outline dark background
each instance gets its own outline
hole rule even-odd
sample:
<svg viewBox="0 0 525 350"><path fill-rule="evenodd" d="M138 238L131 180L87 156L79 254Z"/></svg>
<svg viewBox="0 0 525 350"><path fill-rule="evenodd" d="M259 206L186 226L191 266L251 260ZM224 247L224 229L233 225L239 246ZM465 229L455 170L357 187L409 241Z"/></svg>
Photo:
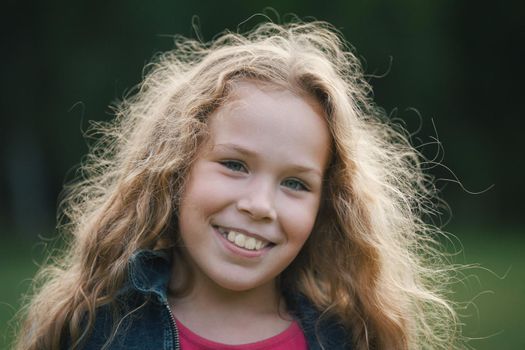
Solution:
<svg viewBox="0 0 525 350"><path fill-rule="evenodd" d="M310 16L330 22L342 31L362 59L368 74L384 77L371 79L377 103L389 112L398 109L398 115L407 121L410 132L422 126L418 135L425 143L437 135L443 147L438 156L451 171L438 167L431 171L439 178L451 179L457 176L467 191L456 184L448 184L442 195L453 208L453 222L481 226L521 226L524 193L523 176L522 135L524 124L521 98L524 79L524 1L481 2L461 1L286 1L186 2L158 1L8 1L3 11L1 70L2 82L0 178L0 227L31 236L54 225L56 199L68 171L77 165L87 148L81 132L88 127L88 120L106 120L112 117L108 105L139 82L144 64L156 53L173 47L172 35L177 33L195 37L191 22L199 22L201 35L206 41L225 28L234 29L251 15L271 5L281 14L292 12L303 18ZM423 148L427 156L433 158L439 149L435 144ZM481 195L471 195L466 191L479 192L493 186ZM257 22L257 18L240 27L245 29Z"/></svg>
<svg viewBox="0 0 525 350"><path fill-rule="evenodd" d="M493 242L508 242L520 257L515 261L504 260L510 253L502 249L495 273L499 281L512 265L523 266L521 251L525 247L523 214L524 178L523 136L524 126L523 102L525 25L525 1L462 1L458 0L400 1L361 0L315 1L296 0L268 1L93 1L3 1L0 18L1 36L0 72L1 76L0 165L0 243L13 254L15 245L35 259L34 244L39 236L53 237L58 195L65 181L71 178L88 147L82 133L89 127L89 120L107 120L111 118L110 104L121 97L141 80L143 67L155 53L173 48L173 34L195 37L194 24L199 26L199 34L206 41L225 28L234 30L252 15L271 6L284 18L283 14L293 13L304 19L310 17L328 21L341 30L361 58L374 90L376 102L389 113L403 120L411 133L421 129L414 137L414 142L427 157L443 163L428 170L435 177L442 196L452 209L441 218L451 223L445 227L464 242L466 252L469 248L465 242L484 243L488 254L496 248ZM525 297L525 282L514 286L518 297ZM244 30L261 20L259 16L239 26ZM266 14L278 22L278 16L267 9ZM479 258L475 251L466 261ZM14 263L5 259L3 268ZM491 259L480 253L479 260ZM525 344L522 336L517 344Z"/></svg>

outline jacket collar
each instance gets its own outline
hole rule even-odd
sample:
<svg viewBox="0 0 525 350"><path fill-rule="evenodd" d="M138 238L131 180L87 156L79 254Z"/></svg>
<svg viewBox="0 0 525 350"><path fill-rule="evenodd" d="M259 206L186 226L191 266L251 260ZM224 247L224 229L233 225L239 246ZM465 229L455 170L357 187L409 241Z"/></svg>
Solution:
<svg viewBox="0 0 525 350"><path fill-rule="evenodd" d="M128 277L129 281L127 289L144 294L151 294L155 295L163 302L167 302L167 291L168 283L170 278L171 264L170 254L166 251L140 250L133 254L128 264Z"/></svg>

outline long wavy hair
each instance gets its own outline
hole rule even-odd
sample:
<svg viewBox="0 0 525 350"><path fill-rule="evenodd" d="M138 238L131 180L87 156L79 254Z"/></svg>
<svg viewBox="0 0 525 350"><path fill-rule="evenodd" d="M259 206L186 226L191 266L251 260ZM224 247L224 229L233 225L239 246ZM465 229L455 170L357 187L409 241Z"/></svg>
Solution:
<svg viewBox="0 0 525 350"><path fill-rule="evenodd" d="M371 100L371 89L352 49L332 26L323 22L281 24L264 23L245 34L225 32L208 44L177 36L175 49L158 56L146 67L145 78L132 94L117 105L115 120L95 127L99 137L82 166L80 178L67 188L61 211L65 219L62 229L71 237L62 257L44 267L36 277L34 294L26 306L16 345L18 349L58 349L66 333L76 348L90 333L97 307L115 302L115 295L125 281L128 259L139 249L162 249L174 247L179 237L176 221L179 201L186 177L199 147L206 139L208 116L225 102L235 82L250 79L287 89L315 100L324 110L333 142L332 159L327 171L320 212L314 230L297 258L280 276L280 289L304 294L325 315L336 316L351 332L355 349L448 349L456 347L458 324L454 311L441 288L446 285L449 269L435 239L438 229L423 222L422 217L435 210L435 192L429 177L422 172L423 157L410 145L406 132L391 122Z"/></svg>

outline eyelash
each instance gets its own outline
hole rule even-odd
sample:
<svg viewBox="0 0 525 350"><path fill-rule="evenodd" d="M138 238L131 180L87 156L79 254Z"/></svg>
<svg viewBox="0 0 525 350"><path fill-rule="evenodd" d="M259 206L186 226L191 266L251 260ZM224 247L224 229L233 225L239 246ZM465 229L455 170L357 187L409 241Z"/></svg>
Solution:
<svg viewBox="0 0 525 350"><path fill-rule="evenodd" d="M222 164L222 165L232 171L237 172L247 172L247 168L242 162L230 160L226 160L228 161L223 161L219 163Z"/></svg>
<svg viewBox="0 0 525 350"><path fill-rule="evenodd" d="M309 188L301 180L293 179L287 179L280 184L294 191L309 191ZM243 163L239 161L228 160L220 162L221 165L234 172L248 172L247 167Z"/></svg>
<svg viewBox="0 0 525 350"><path fill-rule="evenodd" d="M292 182L294 185L294 187L288 186L284 186L291 189L295 191L309 191L309 188L302 182L296 179L287 179L282 182L283 184ZM296 188L295 185L298 185L299 187L300 188Z"/></svg>

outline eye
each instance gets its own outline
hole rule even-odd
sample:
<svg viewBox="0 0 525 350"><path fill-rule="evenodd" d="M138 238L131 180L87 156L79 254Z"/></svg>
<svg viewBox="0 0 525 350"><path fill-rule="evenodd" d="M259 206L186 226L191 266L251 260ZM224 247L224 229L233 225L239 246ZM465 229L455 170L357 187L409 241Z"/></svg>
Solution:
<svg viewBox="0 0 525 350"><path fill-rule="evenodd" d="M309 190L307 186L302 182L296 179L286 179L280 184L283 186L291 189L295 191L307 191Z"/></svg>
<svg viewBox="0 0 525 350"><path fill-rule="evenodd" d="M220 164L234 172L247 172L247 168L246 167L242 162L238 161L230 160L226 160L228 161L221 161Z"/></svg>

